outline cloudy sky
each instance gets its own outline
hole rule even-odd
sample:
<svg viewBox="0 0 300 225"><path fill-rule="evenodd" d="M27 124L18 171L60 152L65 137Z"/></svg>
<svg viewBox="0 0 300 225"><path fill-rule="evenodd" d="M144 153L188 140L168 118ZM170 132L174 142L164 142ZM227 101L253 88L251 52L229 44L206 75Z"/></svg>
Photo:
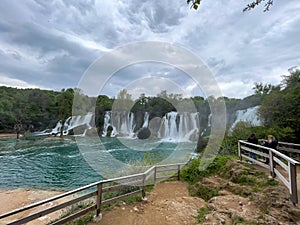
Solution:
<svg viewBox="0 0 300 225"><path fill-rule="evenodd" d="M108 54L115 49L128 43L139 41L163 41L183 47L193 52L207 64L218 83L224 96L241 98L253 93L252 86L256 82L279 84L282 75L287 73L288 68L300 65L300 44L299 40L300 32L300 0L274 0L274 5L269 12L263 13L263 5L249 12L243 13L242 9L251 0L230 0L226 1L220 0L211 1L203 0L198 12L190 9L185 0L161 1L120 0L116 1L106 0L97 1L89 0L76 1L60 0L51 1L37 0L20 1L16 0L1 0L0 5L0 85L28 88L28 87L59 90L70 87L77 87L78 83L89 66L103 55ZM147 83L153 85L153 91L168 89L165 81L169 80L175 83L189 95L197 95L201 92L186 74L171 66L158 63L141 63L120 70L110 78L101 93L114 96L122 89L134 83L140 87L139 91L144 92L142 78L148 78Z"/></svg>

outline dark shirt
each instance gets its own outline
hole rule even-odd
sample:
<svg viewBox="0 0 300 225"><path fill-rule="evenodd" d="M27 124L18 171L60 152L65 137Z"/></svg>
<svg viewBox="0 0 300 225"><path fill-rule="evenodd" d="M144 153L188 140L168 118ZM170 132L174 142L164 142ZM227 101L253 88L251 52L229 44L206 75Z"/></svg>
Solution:
<svg viewBox="0 0 300 225"><path fill-rule="evenodd" d="M278 141L277 140L273 140L271 143L267 142L264 143L264 146L267 147L274 149L278 149L277 148Z"/></svg>
<svg viewBox="0 0 300 225"><path fill-rule="evenodd" d="M249 137L247 141L250 143L254 144L258 144L258 139L255 137Z"/></svg>

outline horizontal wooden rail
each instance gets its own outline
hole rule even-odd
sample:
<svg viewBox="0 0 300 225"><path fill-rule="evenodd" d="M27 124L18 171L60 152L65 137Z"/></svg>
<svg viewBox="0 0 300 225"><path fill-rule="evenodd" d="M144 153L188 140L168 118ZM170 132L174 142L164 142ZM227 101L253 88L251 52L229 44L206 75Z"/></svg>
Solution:
<svg viewBox="0 0 300 225"><path fill-rule="evenodd" d="M0 215L0 224L2 219L7 218L11 216L18 215L20 212L30 214L7 224L20 225L57 211L68 208L78 203L89 199L94 202L92 205L69 216L51 223L57 225L66 223L84 215L89 212L94 210L97 217L100 214L102 206L117 201L122 200L134 195L141 194L144 199L145 195L145 190L146 182L152 175L155 183L157 179L164 179L176 177L176 178L180 179L180 170L186 163L181 163L177 164L155 165L148 169L143 173L136 174L110 179L104 180L87 185L74 190L63 193L58 195L26 206ZM103 199L103 194L114 191L123 189L130 186L133 187L139 187L139 190L127 190L128 192L117 196L111 197L107 199ZM63 202L39 211L38 207L42 206L44 207L46 203L52 203L59 200ZM173 172L178 174L168 176L156 177L160 173ZM72 199L69 199L76 194L79 196ZM32 210L37 211L37 212L32 213ZM95 203L95 198L97 199Z"/></svg>
<svg viewBox="0 0 300 225"><path fill-rule="evenodd" d="M130 192L126 194L121 195L113 198L102 201L101 205L104 205L109 204L118 200L122 200L134 195L138 194L142 192L142 190L135 190L137 191Z"/></svg>
<svg viewBox="0 0 300 225"><path fill-rule="evenodd" d="M51 223L51 225L62 225L66 223L67 222L73 221L73 220L86 214L91 211L95 210L96 209L96 205L91 205L93 206L90 206L73 214L59 220L55 222Z"/></svg>
<svg viewBox="0 0 300 225"><path fill-rule="evenodd" d="M281 151L291 153L296 153L300 154L300 144L291 143L283 142L279 142L278 145L278 150Z"/></svg>
<svg viewBox="0 0 300 225"><path fill-rule="evenodd" d="M238 140L238 154L241 161L243 158L247 159L258 165L268 169L272 177L278 177L288 189L290 193L292 202L296 205L298 202L297 187L297 179L296 166L299 165L299 162L276 150L271 148L266 147L261 145L253 144L243 140ZM268 163L260 161L255 157L263 157L269 159ZM281 171L285 171L288 177L284 176ZM256 156L251 158L249 153L254 154Z"/></svg>

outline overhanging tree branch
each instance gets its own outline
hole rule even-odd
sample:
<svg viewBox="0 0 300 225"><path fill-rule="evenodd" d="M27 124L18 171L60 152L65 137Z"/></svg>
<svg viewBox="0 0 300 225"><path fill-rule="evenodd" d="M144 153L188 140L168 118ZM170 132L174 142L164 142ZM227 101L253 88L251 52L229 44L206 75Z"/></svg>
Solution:
<svg viewBox="0 0 300 225"><path fill-rule="evenodd" d="M249 11L257 6L263 2L265 2L266 0L265 0L256 0L252 2L247 5L243 10L243 12L248 11ZM267 1L265 4L264 6L265 8L264 7L264 12L269 11L270 8L273 4L273 0L267 0Z"/></svg>
<svg viewBox="0 0 300 225"><path fill-rule="evenodd" d="M243 12L247 11L251 11L250 10L255 8L257 6L263 2L266 2L264 6L264 12L269 11L270 7L273 5L273 1L275 0L255 0L250 3L248 4L247 5L243 10ZM196 10L197 10L201 2L201 0L187 0L187 4L191 4L191 10L192 8Z"/></svg>

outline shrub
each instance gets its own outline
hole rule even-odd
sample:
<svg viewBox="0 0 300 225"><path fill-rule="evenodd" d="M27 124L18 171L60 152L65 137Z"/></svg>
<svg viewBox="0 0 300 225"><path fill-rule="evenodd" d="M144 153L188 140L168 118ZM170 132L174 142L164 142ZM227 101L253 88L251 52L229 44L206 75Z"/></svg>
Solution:
<svg viewBox="0 0 300 225"><path fill-rule="evenodd" d="M210 210L206 207L203 207L198 210L198 214L196 218L198 223L202 223L204 221L205 217L205 216L209 211Z"/></svg>
<svg viewBox="0 0 300 225"><path fill-rule="evenodd" d="M214 160L209 165L205 170L200 170L200 160L199 158L194 159L190 161L190 163L181 170L181 179L193 184L205 177L207 177L213 174L223 174L227 172L228 172L229 168L226 167L226 165L227 161L232 159L232 157L228 156L227 157L221 156L216 156ZM201 159L201 160L205 160L205 159ZM207 160L211 160L209 159L207 159Z"/></svg>

